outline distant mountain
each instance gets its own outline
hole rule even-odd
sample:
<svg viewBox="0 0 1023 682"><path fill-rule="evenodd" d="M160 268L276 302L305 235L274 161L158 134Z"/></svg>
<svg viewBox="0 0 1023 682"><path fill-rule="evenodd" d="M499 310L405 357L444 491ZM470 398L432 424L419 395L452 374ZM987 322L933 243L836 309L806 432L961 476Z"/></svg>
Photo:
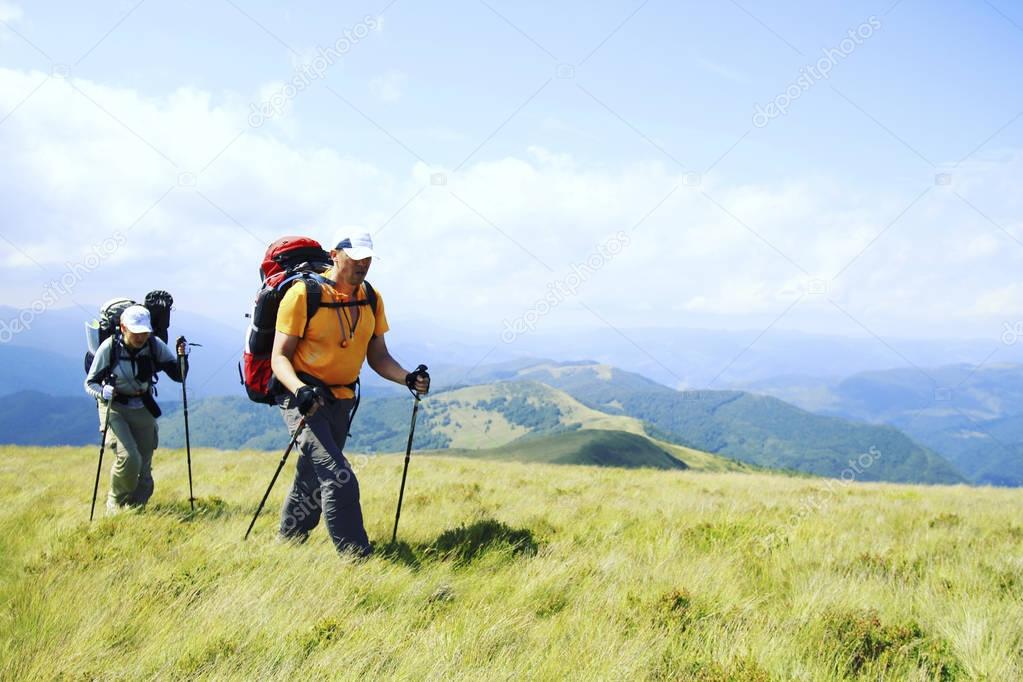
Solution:
<svg viewBox="0 0 1023 682"><path fill-rule="evenodd" d="M974 483L1001 486L1023 486L1023 414L1014 416L978 422L963 418L951 425L938 430L924 429L917 436L920 442L940 452Z"/></svg>
<svg viewBox="0 0 1023 682"><path fill-rule="evenodd" d="M507 380L434 392L422 405L416 435L416 449L495 450L526 442L529 437L587 431L627 432L644 439L648 445L696 469L740 470L743 464L835 477L851 474L858 480L940 483L962 482L952 465L890 426L866 424L813 414L773 398L734 391L678 392L645 378L606 365L548 362L499 370ZM277 409L254 404L244 398L222 397L189 401L192 445L227 449L250 448L280 450L287 444L287 435ZM358 452L401 451L406 444L412 405L409 396L369 388L353 427L348 449ZM161 445L178 448L185 444L180 406L167 401L161 427Z"/></svg>
<svg viewBox="0 0 1023 682"><path fill-rule="evenodd" d="M613 414L627 415L650 424L657 436L703 451L770 468L796 470L819 475L837 477L850 468L850 463L875 451L880 453L868 468L854 467L856 480L881 480L901 482L958 483L964 479L948 461L914 442L895 428L815 415L776 399L737 391L675 391L646 378L605 365L566 363L540 365L519 371L519 379L540 381L561 389L589 407Z"/></svg>
<svg viewBox="0 0 1023 682"><path fill-rule="evenodd" d="M777 377L748 385L747 390L777 397L814 411L867 420L890 422L917 416L939 418L964 416L980 420L987 420L1023 413L1023 365L1009 364L995 364L984 366L962 364L922 369L909 368L864 372L840 379L823 379L800 376Z"/></svg>
<svg viewBox="0 0 1023 682"><path fill-rule="evenodd" d="M24 391L34 391L47 394L85 397L84 386L85 372L83 363L84 349L77 359L44 350L7 344L0 346L0 367L3 379L0 383L0 397Z"/></svg>
<svg viewBox="0 0 1023 682"><path fill-rule="evenodd" d="M77 445L100 444L100 435L96 403L83 393L81 397L56 397L34 391L22 391L3 398L3 407L0 411L0 443L18 445Z"/></svg>
<svg viewBox="0 0 1023 682"><path fill-rule="evenodd" d="M781 398L818 413L893 425L948 459L967 479L979 483L1020 486L1023 482L1023 365L993 364L988 366L960 365L918 369L902 369L860 373L844 379L828 381L803 377L781 377L753 384L751 390Z"/></svg>

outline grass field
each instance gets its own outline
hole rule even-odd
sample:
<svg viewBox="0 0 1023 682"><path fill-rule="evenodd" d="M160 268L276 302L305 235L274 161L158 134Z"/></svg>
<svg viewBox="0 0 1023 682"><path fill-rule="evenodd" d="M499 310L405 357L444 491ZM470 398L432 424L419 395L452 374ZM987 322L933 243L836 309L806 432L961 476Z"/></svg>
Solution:
<svg viewBox="0 0 1023 682"><path fill-rule="evenodd" d="M637 470L523 464L434 457L413 459L398 545L362 563L339 559L320 528L305 546L278 545L273 532L277 510L290 481L290 464L250 541L240 541L251 513L280 458L276 454L194 452L198 510L189 514L183 452L157 452L157 492L147 511L86 522L96 459L94 449L0 448L0 677L7 679L585 679L725 680L956 679L1019 680L1023 674L1023 490L859 484L759 474ZM380 543L390 537L402 457L352 458L358 464L369 536Z"/></svg>

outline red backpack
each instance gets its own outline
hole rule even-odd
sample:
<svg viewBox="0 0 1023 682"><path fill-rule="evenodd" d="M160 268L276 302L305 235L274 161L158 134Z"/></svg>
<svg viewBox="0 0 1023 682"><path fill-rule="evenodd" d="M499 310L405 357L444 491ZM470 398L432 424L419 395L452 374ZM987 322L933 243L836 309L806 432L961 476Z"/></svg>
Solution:
<svg viewBox="0 0 1023 682"><path fill-rule="evenodd" d="M333 265L330 256L317 241L306 237L288 236L277 240L268 247L260 268L261 288L257 294L252 312L242 361L239 365L239 375L251 401L272 405L280 388L272 376L271 357L280 302L289 288L300 280L307 288L307 325L321 305L323 273ZM365 281L367 298L372 310L376 310L377 296L371 285Z"/></svg>

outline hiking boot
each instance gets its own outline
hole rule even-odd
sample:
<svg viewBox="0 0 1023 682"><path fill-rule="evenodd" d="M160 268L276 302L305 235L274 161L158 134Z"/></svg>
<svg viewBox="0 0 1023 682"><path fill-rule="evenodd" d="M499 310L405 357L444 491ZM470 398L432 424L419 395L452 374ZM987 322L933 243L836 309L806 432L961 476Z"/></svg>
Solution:
<svg viewBox="0 0 1023 682"><path fill-rule="evenodd" d="M137 513L141 511L142 507L128 503L128 504L119 505L112 499L108 497L106 505L106 516L115 516L130 513Z"/></svg>

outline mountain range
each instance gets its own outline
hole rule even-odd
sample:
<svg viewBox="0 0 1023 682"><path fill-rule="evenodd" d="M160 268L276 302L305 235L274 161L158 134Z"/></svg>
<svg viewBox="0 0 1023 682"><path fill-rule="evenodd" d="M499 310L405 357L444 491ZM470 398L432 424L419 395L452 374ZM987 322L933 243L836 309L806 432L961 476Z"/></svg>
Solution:
<svg viewBox="0 0 1023 682"><path fill-rule="evenodd" d="M911 368L859 373L844 379L831 381L802 376L781 377L751 385L750 390L774 396L816 413L894 426L924 445L940 453L971 482L982 484L1023 486L1023 366L1009 363L986 365L954 365L924 369Z"/></svg>
<svg viewBox="0 0 1023 682"><path fill-rule="evenodd" d="M999 364L888 368L882 353L859 340L788 334L789 344L757 343L770 356L768 364L732 355L743 333L694 330L629 330L652 354L617 347L620 341L583 335L575 338L580 354L593 352L594 361L574 362L512 356L502 343L488 347L478 339L453 339L423 326L410 335L396 334L388 342L397 358L429 360L435 391L425 403L417 436L417 447L465 451L494 450L517 438L589 429L601 419L630 418L634 423L618 430L750 465L837 477L866 452L881 453L859 479L1023 485L1023 370L1008 360L1023 359L1023 350L1009 345L997 350ZM8 398L0 412L0 441L28 444L94 442L93 409L82 393L85 309L48 310L27 329L0 346L0 394ZM277 450L281 445L279 416L242 398L236 365L245 320L240 311L238 326L175 310L171 331L203 344L193 350L189 392L193 432L206 446ZM350 446L366 452L401 450L407 437L409 401L406 391L365 371L365 399ZM165 380L159 384L165 444L183 444L180 420L174 413L181 396L177 385ZM977 357L979 343L938 341L912 345L921 357ZM678 390L691 378L732 361L717 390ZM600 361L619 351L623 365L647 367L642 373ZM546 349L561 358L570 352L564 343L552 341ZM671 369L650 370L650 358L670 360ZM830 349L835 363L825 371L821 349ZM573 421L583 408L603 416ZM537 344L543 335L515 344L518 350ZM0 319L13 317L18 311L0 306ZM843 367L866 369L843 376ZM505 384L532 385L509 389Z"/></svg>
<svg viewBox="0 0 1023 682"><path fill-rule="evenodd" d="M949 463L890 426L864 424L836 417L815 415L774 398L735 391L689 393L676 391L645 378L603 364L543 362L513 370L500 366L487 370L504 378L490 383L441 389L423 401L416 434L416 447L506 458L516 451L534 459L544 449L550 461L632 462L634 466L657 466L669 457L692 469L737 470L747 467L781 469L833 477L850 476L858 480L936 483L956 483L964 480ZM250 403L244 398L214 397L191 403L189 411L192 445L229 449L250 448L274 450L283 448L287 438L276 409ZM402 450L408 431L411 399L406 395L367 395L354 424L349 449L360 453ZM183 421L178 404L166 403L160 441L166 448L183 446ZM91 407L77 403L64 422L84 425L76 444L96 437ZM11 398L32 407L28 415L47 413L44 395L27 392ZM5 425L33 434L40 431L20 421ZM68 399L57 399L53 407L70 410ZM594 456L594 438L605 451ZM0 441L10 439L0 431Z"/></svg>

